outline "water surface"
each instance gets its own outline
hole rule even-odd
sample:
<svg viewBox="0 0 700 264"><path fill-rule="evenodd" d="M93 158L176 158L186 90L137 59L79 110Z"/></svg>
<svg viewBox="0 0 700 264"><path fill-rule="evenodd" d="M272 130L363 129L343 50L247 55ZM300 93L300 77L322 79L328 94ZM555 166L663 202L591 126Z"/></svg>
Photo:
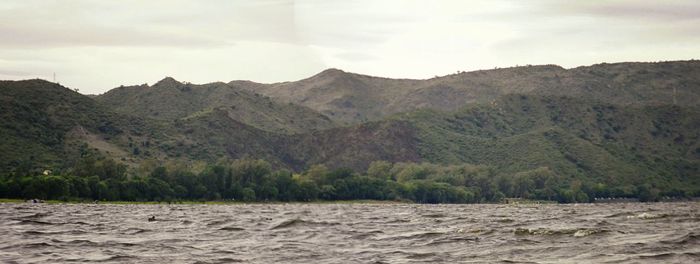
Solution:
<svg viewBox="0 0 700 264"><path fill-rule="evenodd" d="M0 262L34 263L59 262L174 263L413 263L440 262L446 263L521 262L544 263L700 263L700 202L681 203L654 203L546 205L446 205L390 204L261 204L239 205L170 205L0 204ZM148 221L149 216L155 216L157 221Z"/></svg>

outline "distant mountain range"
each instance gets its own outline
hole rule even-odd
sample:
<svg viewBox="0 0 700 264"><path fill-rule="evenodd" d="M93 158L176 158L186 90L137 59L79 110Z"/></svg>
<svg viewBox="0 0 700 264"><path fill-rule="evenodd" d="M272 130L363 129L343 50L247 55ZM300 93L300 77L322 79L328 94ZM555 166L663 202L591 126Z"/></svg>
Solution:
<svg viewBox="0 0 700 264"><path fill-rule="evenodd" d="M330 69L301 81L267 84L244 81L219 82L199 85L179 82L168 77L151 86L146 85L118 87L100 95L87 97L57 84L42 80L0 81L0 169L10 171L19 166L37 166L59 168L72 164L88 149L134 166L145 160L194 162L247 157L264 159L279 167L301 170L313 164L324 164L332 168L365 169L373 161L487 164L499 168L504 175L546 166L563 175L601 179L607 182L639 182L651 177L671 182L700 183L700 61L675 61L655 63L616 63L566 69L554 65L528 66L459 73L425 80L393 79L368 76Z"/></svg>

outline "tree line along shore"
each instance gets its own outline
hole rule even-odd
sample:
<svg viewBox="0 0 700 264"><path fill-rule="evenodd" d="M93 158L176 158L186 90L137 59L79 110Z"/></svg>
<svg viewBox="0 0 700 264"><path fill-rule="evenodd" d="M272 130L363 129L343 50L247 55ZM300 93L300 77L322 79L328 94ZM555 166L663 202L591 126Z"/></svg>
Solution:
<svg viewBox="0 0 700 264"><path fill-rule="evenodd" d="M274 169L271 164L263 160L251 159L223 160L215 163L190 166L176 163L160 164L156 162L146 162L134 169L108 158L87 155L71 167L59 172L19 166L13 171L0 176L0 198L72 201L180 202L185 201L296 202L366 200L412 202L421 203L491 203L536 200L564 203L598 202L613 199L631 199L645 202L674 199L685 199L699 196L700 191L687 187L661 182L627 183L599 182L560 175L548 167L542 167L511 174L505 174L490 166L466 164L456 165L441 165L429 163L392 163L384 161L373 161L367 170L360 172L345 168L330 169L323 165L313 165L298 174L284 169Z"/></svg>

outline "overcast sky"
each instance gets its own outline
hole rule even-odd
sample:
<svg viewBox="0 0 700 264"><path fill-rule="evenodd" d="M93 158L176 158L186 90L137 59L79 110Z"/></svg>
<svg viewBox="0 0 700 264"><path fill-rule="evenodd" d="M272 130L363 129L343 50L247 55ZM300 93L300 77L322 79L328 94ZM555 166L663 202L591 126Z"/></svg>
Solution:
<svg viewBox="0 0 700 264"><path fill-rule="evenodd" d="M386 77L425 78L462 71L530 64L558 64L567 68L604 62L678 60L698 59L700 52L700 1L516 1L407 1L349 1L303 1L171 1L96 1L2 0L0 4L0 79L21 79L40 78L51 80L55 71L58 82L72 88L79 88L81 93L101 93L120 85L153 83L167 76L195 83L244 79L260 82L292 81L308 77L327 68L339 68L347 71Z"/></svg>

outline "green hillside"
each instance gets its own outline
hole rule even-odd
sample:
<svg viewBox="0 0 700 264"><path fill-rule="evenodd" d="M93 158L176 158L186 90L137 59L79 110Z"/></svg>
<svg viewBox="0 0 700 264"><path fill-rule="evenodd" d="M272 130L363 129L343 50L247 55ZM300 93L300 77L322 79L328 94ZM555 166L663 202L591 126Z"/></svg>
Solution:
<svg viewBox="0 0 700 264"><path fill-rule="evenodd" d="M106 107L113 109L117 112L135 116L140 116L160 120L168 121L191 118L210 112L216 108L225 110L231 118L255 127L268 131L289 134L329 128L334 126L333 122L328 118L305 107L287 103L279 103L267 97L247 91L225 83L214 83L199 85L188 83L180 83L172 78L168 77L151 86L144 85L115 88L104 94L95 97L95 99Z"/></svg>
<svg viewBox="0 0 700 264"><path fill-rule="evenodd" d="M542 167L550 167L560 174L609 181L642 181L647 177L660 177L671 180L697 179L700 174L700 111L696 108L683 108L676 106L658 106L624 107L566 98L559 98L513 95L501 98L491 104L468 107L454 113L446 113L431 111L422 111L400 114L394 118L410 121L418 129L421 156L428 161L449 164L462 163L483 164L496 166L505 174Z"/></svg>
<svg viewBox="0 0 700 264"><path fill-rule="evenodd" d="M2 125L0 129L1 138L0 145L0 168L5 171L12 170L22 166L34 169L45 168L59 168L75 161L87 150L96 150L124 162L134 162L128 159L132 154L135 141L147 141L148 138L155 137L166 128L161 123L136 117L128 117L113 112L90 98L57 84L38 79L23 81L0 81L0 118ZM142 147L145 153L149 147Z"/></svg>
<svg viewBox="0 0 700 264"><path fill-rule="evenodd" d="M424 80L389 79L369 76L330 69L304 80L274 84L242 83L241 88L268 95L279 100L303 105L323 113L335 120L346 123L357 123L372 120L380 120L392 114L426 108L445 111L455 111L467 104L490 102L508 94L526 94L546 96L565 96L588 99L618 105L650 105L673 104L681 106L697 106L700 101L698 90L700 83L700 60L651 63L606 63L568 69L554 65L526 66L458 73Z"/></svg>
<svg viewBox="0 0 700 264"><path fill-rule="evenodd" d="M444 188L426 181L434 181L467 189L451 190L462 195L459 201L497 200L503 195L530 197L509 187L515 180L541 176L556 181L557 190L544 188L540 181L537 198L556 196L564 201L577 201L578 182L587 188L586 195L602 195L591 190L594 185L623 196L634 196L654 190L668 195L699 193L700 187L700 73L700 63L693 61L603 64L566 70L556 66L529 66L462 73L425 80L398 80L353 74L333 69L301 81L275 84L260 84L244 81L195 85L166 78L152 86L120 87L96 97L88 97L57 84L41 80L0 81L0 175L26 176L37 175L46 169L86 176L121 173L120 181L142 178L152 174L152 170L164 164L178 164L175 171L192 171L174 176L203 174L211 164L231 164L232 160L263 159L273 168L309 173L320 189L325 182L318 177L348 177L354 171L391 181L392 191L401 192L402 188ZM377 182L355 173L358 182ZM191 198L210 197L191 189ZM325 170L326 176L312 176L319 170ZM218 189L219 196L230 190ZM298 184L309 183L301 177ZM396 195L371 197L404 197Z"/></svg>

